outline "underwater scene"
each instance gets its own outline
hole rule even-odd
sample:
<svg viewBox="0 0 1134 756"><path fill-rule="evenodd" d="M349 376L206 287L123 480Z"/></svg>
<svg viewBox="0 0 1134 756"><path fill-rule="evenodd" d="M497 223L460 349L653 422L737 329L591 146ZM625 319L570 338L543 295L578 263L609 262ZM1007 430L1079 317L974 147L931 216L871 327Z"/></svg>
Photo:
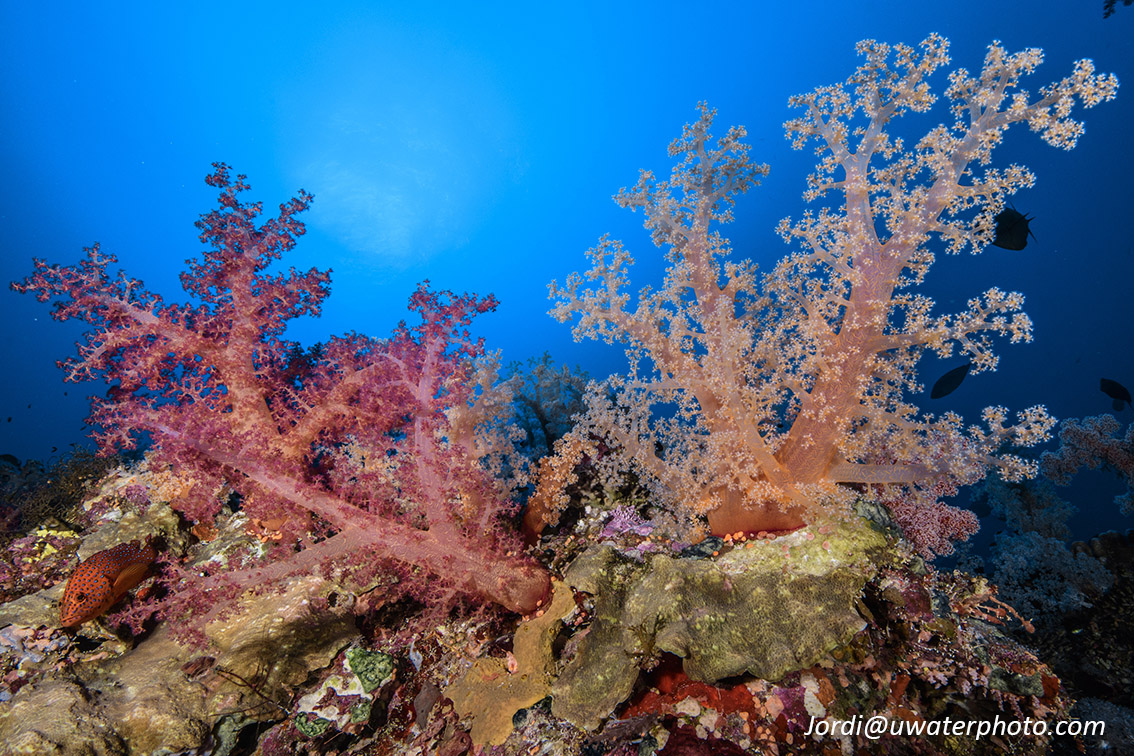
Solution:
<svg viewBox="0 0 1134 756"><path fill-rule="evenodd" d="M1134 49L1133 1L702 3L222 3L0 4L3 113L0 472L0 754L91 756L558 756L1134 754L1134 367L1131 202Z"/></svg>

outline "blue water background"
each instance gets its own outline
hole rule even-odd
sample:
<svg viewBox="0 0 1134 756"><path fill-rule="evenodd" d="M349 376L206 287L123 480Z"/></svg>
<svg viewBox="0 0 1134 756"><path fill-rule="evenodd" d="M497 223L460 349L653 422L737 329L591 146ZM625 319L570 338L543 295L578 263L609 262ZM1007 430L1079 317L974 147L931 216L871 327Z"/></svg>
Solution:
<svg viewBox="0 0 1134 756"><path fill-rule="evenodd" d="M435 287L496 294L502 305L476 328L509 362L543 353L602 377L625 366L620 348L572 341L570 329L547 317L546 284L585 267L583 252L606 232L623 239L636 257L633 286L659 283L663 266L637 216L617 208L610 196L645 168L669 172L665 149L702 99L719 109L718 134L730 123L747 126L754 159L771 164L771 176L740 203L729 235L738 254L768 267L788 250L772 229L785 216L799 217L813 153L792 151L782 132L790 95L844 80L858 64L853 44L866 38L914 44L936 31L952 40L953 65L978 71L988 42L999 39L1011 50L1040 46L1047 56L1030 89L1063 77L1077 58L1089 57L1124 83L1117 100L1085 113L1087 133L1072 153L1054 149L1019 127L995 155L1000 166L1020 161L1036 171L1037 186L1016 196L1015 207L1033 215L1035 238L1022 253L995 249L938 262L924 290L951 312L991 285L1025 293L1037 340L1029 346L1003 346L998 372L971 377L952 395L926 407L958 410L974 423L990 403L1017 409L1043 402L1059 418L1111 411L1097 384L1105 376L1134 387L1131 323L1134 251L1129 220L1134 170L1134 6L1102 20L1102 2L864 2L849 3L332 3L3 3L0 7L0 282L27 276L33 256L70 264L95 240L168 301L183 300L176 274L200 248L192 222L216 200L202 180L214 160L245 173L269 212L302 187L316 196L303 239L286 264L333 268L332 291L322 318L297 321L288 335L307 344L351 329L381 337L397 323L417 282L429 278ZM4 288L0 293L0 452L46 460L83 441L88 395L104 389L63 383L54 362L70 355L82 326L52 322L46 307ZM1113 513L1117 479L1099 472L1081 477L1076 536L1134 524ZM949 118L940 107L929 117L909 118L911 135ZM958 360L923 362L926 387Z"/></svg>

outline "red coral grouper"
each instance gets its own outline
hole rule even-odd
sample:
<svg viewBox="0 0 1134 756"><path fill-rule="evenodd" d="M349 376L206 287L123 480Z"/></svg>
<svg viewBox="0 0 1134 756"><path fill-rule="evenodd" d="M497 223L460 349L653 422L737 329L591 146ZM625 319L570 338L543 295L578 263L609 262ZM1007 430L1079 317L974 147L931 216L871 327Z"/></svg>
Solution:
<svg viewBox="0 0 1134 756"><path fill-rule="evenodd" d="M146 576L149 567L156 557L156 553L150 545L132 541L96 553L78 565L68 583L60 605L60 615L63 628L75 626L103 614Z"/></svg>

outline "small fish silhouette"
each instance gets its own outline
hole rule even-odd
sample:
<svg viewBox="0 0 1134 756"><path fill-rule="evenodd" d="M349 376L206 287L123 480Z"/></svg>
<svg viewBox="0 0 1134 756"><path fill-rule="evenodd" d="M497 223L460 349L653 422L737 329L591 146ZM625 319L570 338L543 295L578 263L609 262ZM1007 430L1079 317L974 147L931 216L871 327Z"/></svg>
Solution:
<svg viewBox="0 0 1134 756"><path fill-rule="evenodd" d="M1123 410L1124 406L1130 406L1132 399L1131 395L1128 389L1116 381L1102 377L1100 380L1100 390L1113 399L1112 406L1117 411Z"/></svg>
<svg viewBox="0 0 1134 756"><path fill-rule="evenodd" d="M930 399L939 399L953 392L962 382L969 372L972 366L971 362L962 365L949 371L939 378L932 388L930 395Z"/></svg>
<svg viewBox="0 0 1134 756"><path fill-rule="evenodd" d="M1029 223L1033 218L1025 215L1011 207L1003 210L995 217L996 227L993 245L1005 249L1015 251L1023 250L1026 246L1029 235L1035 239L1029 228Z"/></svg>

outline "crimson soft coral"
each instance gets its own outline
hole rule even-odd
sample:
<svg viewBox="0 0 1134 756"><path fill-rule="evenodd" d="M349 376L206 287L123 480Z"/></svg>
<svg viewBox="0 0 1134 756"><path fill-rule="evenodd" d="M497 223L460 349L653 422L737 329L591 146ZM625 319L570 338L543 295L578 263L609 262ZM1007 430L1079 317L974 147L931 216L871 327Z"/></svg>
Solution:
<svg viewBox="0 0 1134 756"><path fill-rule="evenodd" d="M112 384L105 397L93 399L91 420L101 449L133 448L142 433L150 434L156 459L192 476L192 487L173 504L193 521L210 521L222 504L216 492L226 486L238 492L248 516L273 525L287 545L275 563L222 577L232 589L338 565L377 570L402 564L402 574L430 576L428 580L523 613L534 609L549 590L547 571L522 556L513 535L501 525L507 499L485 466L484 406L494 387L480 379L477 366L485 361L483 344L467 333L472 318L495 307L495 299L430 291L427 281L412 295L409 308L421 318L418 325L401 324L390 338L380 340L352 333L305 351L282 337L288 320L306 314L317 315L330 287L326 271L270 273L268 267L296 244L305 227L296 217L313 199L305 191L281 206L279 215L257 226L261 203L243 203L239 196L249 186L223 164L216 164L207 182L220 190L219 206L196 223L208 248L180 277L183 286L200 304L166 304L135 279L107 273L115 258L94 246L77 266L62 267L35 260L35 273L12 288L54 303L55 319L81 318L93 326L75 357L61 364L69 381L103 379Z"/></svg>

